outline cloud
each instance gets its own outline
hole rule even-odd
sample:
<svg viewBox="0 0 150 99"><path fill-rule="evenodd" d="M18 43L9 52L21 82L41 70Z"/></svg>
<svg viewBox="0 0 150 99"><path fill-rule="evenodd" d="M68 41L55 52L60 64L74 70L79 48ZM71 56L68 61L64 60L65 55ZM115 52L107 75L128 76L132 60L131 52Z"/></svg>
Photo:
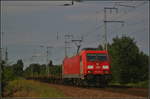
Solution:
<svg viewBox="0 0 150 99"><path fill-rule="evenodd" d="M66 2L62 1L2 1L1 4L1 8L3 12L6 12L12 14L16 14L20 13L18 14L25 13L31 13L36 11L41 12L41 10L49 9L50 10L49 8L52 7L50 8L58 7L64 4Z"/></svg>
<svg viewBox="0 0 150 99"><path fill-rule="evenodd" d="M87 11L86 13L72 14L66 16L66 18L70 21L94 21L98 19L99 20L103 20L103 12L95 13L97 12L90 12L88 13Z"/></svg>

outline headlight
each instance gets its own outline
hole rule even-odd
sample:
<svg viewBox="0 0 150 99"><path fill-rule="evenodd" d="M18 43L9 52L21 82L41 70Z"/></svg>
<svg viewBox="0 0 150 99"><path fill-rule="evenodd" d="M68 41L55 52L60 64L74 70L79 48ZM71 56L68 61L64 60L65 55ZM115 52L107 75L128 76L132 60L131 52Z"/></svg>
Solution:
<svg viewBox="0 0 150 99"><path fill-rule="evenodd" d="M87 69L88 68L89 69L93 69L93 65L88 65Z"/></svg>
<svg viewBox="0 0 150 99"><path fill-rule="evenodd" d="M103 65L103 69L108 69L110 67L107 65Z"/></svg>

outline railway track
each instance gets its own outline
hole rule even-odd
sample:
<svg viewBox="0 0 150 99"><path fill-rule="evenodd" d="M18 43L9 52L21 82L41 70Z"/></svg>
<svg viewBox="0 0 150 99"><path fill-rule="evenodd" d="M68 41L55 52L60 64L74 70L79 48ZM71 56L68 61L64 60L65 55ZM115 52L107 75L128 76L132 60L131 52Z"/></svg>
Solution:
<svg viewBox="0 0 150 99"><path fill-rule="evenodd" d="M103 90L109 92L117 93L121 93L129 95L137 96L142 97L148 97L148 89L144 88L135 88L123 86L119 87L121 86L109 86L105 88L86 88L88 89L101 90Z"/></svg>
<svg viewBox="0 0 150 99"><path fill-rule="evenodd" d="M74 87L87 89L94 90L98 90L96 91L102 90L107 92L120 93L130 95L141 97L148 97L148 89L146 88L136 88L125 86L114 85L110 85L104 88L98 88L95 86L89 86L85 87L81 86L74 86L72 87L76 88ZM67 86L73 86L71 85L64 85Z"/></svg>
<svg viewBox="0 0 150 99"><path fill-rule="evenodd" d="M102 91L114 93L119 94L124 94L133 96L142 97L147 97L148 95L148 89L144 88L135 88L126 86L112 85L108 85L107 87L103 88L97 88L97 87L93 85L89 86L80 86L74 85L64 84L61 82L56 82L58 81L54 82L50 82L49 80L44 80L34 79L34 80L50 84L54 84L56 86L61 86L74 88L78 88L90 90Z"/></svg>
<svg viewBox="0 0 150 99"><path fill-rule="evenodd" d="M70 95L72 97L95 97L93 98L99 97L97 98L104 97L126 97L131 98L131 97L133 98L138 97L143 98L147 98L148 96L148 89L140 88L132 88L114 86L109 86L105 88L88 87L80 87L68 85L56 84L51 84L50 82L50 85L57 88L62 90L62 91L68 95Z"/></svg>

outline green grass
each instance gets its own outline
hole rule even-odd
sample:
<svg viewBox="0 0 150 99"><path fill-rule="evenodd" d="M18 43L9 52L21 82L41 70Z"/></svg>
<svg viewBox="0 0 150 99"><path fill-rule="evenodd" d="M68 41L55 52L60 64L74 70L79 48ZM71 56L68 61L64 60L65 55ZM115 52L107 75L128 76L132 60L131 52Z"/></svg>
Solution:
<svg viewBox="0 0 150 99"><path fill-rule="evenodd" d="M65 97L65 95L59 90L55 88L50 87L48 84L43 83L35 81L29 80L13 80L15 81L10 81L8 85L6 86L4 90L5 96L10 97Z"/></svg>
<svg viewBox="0 0 150 99"><path fill-rule="evenodd" d="M147 81L143 81L136 83L130 83L126 85L129 86L139 88L148 88L149 83L148 80Z"/></svg>
<svg viewBox="0 0 150 99"><path fill-rule="evenodd" d="M138 88L148 88L149 84L149 81L147 79L146 81L142 81L137 83L132 83L124 84L124 86ZM123 86L119 83L115 82L111 82L110 85Z"/></svg>

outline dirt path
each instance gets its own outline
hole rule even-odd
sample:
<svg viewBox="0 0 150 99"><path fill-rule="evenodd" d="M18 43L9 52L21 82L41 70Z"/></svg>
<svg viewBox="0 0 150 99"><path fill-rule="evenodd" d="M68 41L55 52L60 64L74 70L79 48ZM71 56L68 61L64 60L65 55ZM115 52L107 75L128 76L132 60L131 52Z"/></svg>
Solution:
<svg viewBox="0 0 150 99"><path fill-rule="evenodd" d="M85 97L92 98L90 97L94 98L109 97L130 97L128 98L133 97L144 97L142 96L141 96L133 94L133 95L131 94L120 92L116 92L114 88L114 91L109 89L107 91L106 89L108 88L102 89L104 88L99 89L101 88L98 89L94 88L82 88L70 86L60 85L53 84L49 84L50 86L60 89L66 96L73 97L78 97L87 98ZM131 91L134 91L133 88ZM122 90L124 90L123 88ZM130 91L128 92L130 93Z"/></svg>

